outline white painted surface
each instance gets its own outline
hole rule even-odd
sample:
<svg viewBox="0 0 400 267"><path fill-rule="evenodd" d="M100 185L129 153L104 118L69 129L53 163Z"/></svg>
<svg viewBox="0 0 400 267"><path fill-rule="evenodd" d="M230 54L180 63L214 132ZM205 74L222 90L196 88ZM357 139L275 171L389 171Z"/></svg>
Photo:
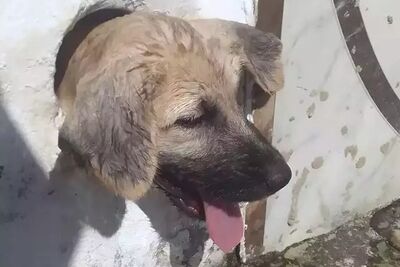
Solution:
<svg viewBox="0 0 400 267"><path fill-rule="evenodd" d="M360 7L366 28L372 45L388 80L398 97L400 97L400 52L397 51L400 46L400 2L395 0L385 0L381 1L367 0L360 1ZM396 51L392 54L387 51Z"/></svg>
<svg viewBox="0 0 400 267"><path fill-rule="evenodd" d="M295 175L288 186L268 200L265 240L266 250L281 250L289 245L307 238L330 231L358 214L363 214L400 196L400 166L398 162L400 155L400 144L399 139L380 114L361 83L354 68L336 18L335 9L331 0L310 0L305 3L295 0L285 0L282 40L284 47L284 58L286 82L284 89L277 96L274 130L274 142L279 150L290 156L289 162ZM400 76L399 69L400 4L396 1L360 1L369 34L380 62L392 86L396 84ZM387 15L393 16L394 21L392 25L385 25ZM353 157L349 151L355 152ZM368 12L363 11L369 6Z"/></svg>
<svg viewBox="0 0 400 267"><path fill-rule="evenodd" d="M55 1L51 0L35 1L0 1L0 163L0 190L0 266L34 266L179 266L185 262L193 266L219 266L222 260L222 253L209 241L205 242L207 237L195 222L181 216L162 194L155 192L136 204L113 197L92 181L84 178L84 174L70 166L64 166L50 174L59 153L57 146L57 111L52 85L55 57L63 35L74 19L83 15L88 8L94 5L98 8L105 5L132 7L142 2L125 0L104 1L86 0ZM148 0L147 4L149 9L186 17L218 17L253 24L252 1L238 0L211 1L207 0L172 1Z"/></svg>
<svg viewBox="0 0 400 267"><path fill-rule="evenodd" d="M216 1L212 0L171 0L167 1L163 0L151 0L153 1L148 1L147 6L150 10L161 11L167 10L167 13L180 17L189 18L187 17L216 18L221 18L248 24L251 25L255 25L254 5L256 4L257 0L233 0L235 1L223 0Z"/></svg>

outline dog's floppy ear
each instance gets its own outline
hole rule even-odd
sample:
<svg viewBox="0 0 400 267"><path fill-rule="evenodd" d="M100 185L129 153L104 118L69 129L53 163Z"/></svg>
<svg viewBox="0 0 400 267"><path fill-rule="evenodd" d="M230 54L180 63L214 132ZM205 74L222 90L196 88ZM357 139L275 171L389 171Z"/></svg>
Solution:
<svg viewBox="0 0 400 267"><path fill-rule="evenodd" d="M245 66L254 76L256 81L265 91L272 92L279 90L283 87L283 75L282 64L280 60L282 46L280 41L276 36L271 33L265 33L259 30L244 24L235 23L235 31L240 41L243 45L244 58L243 62Z"/></svg>
<svg viewBox="0 0 400 267"><path fill-rule="evenodd" d="M205 40L208 49L217 56L224 52L228 53L225 57L231 58L225 62L232 62L232 58L239 57L240 64L246 68L254 77L256 81L264 91L271 93L280 89L283 87L283 76L282 65L280 60L282 45L279 39L271 33L266 33L248 25L236 22L216 19L200 19L191 21L191 23L196 30L199 31Z"/></svg>
<svg viewBox="0 0 400 267"><path fill-rule="evenodd" d="M96 72L96 77L91 73L80 78L76 86L76 98L71 110L66 116L64 123L60 130L60 138L67 142L75 153L90 165L95 174L103 183L117 194L123 197L134 200L143 195L150 186L156 172L155 127L152 110L146 95L148 92L146 86L143 82L143 74L137 69L119 63L102 71Z"/></svg>

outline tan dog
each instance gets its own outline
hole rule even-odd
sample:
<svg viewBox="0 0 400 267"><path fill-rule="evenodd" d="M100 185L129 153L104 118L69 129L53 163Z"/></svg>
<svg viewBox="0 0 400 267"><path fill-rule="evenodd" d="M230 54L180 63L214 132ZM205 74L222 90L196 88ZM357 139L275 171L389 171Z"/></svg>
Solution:
<svg viewBox="0 0 400 267"><path fill-rule="evenodd" d="M281 44L277 38L243 24L219 20L198 20L188 21L168 16L143 13L136 13L105 22L90 32L73 54L57 92L58 99L66 117L59 136L68 142L76 153L85 160L101 181L115 193L131 200L141 197L155 181L179 206L193 215L206 218L211 237L226 252L238 243L243 233L243 227L237 203L243 201L254 201L272 194L286 185L291 177L291 171L280 154L270 145L246 119L244 109L244 81L251 76L265 93L270 93L282 87L283 80L280 61Z"/></svg>

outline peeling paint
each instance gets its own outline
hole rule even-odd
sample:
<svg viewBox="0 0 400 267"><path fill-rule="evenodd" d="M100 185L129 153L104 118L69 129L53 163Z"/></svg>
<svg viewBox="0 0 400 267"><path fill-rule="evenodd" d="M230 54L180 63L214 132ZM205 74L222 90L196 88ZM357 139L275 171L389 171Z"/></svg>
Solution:
<svg viewBox="0 0 400 267"><path fill-rule="evenodd" d="M387 15L387 20L388 24L393 24L393 17L389 15L388 17Z"/></svg>
<svg viewBox="0 0 400 267"><path fill-rule="evenodd" d="M306 168L304 168L300 177L296 182L293 187L292 194L292 199L291 206L288 218L287 223L290 226L294 225L296 222L298 207L299 196L303 186L305 185L308 175L311 172Z"/></svg>
<svg viewBox="0 0 400 267"><path fill-rule="evenodd" d="M348 131L348 127L346 125L341 128L341 134L344 135L342 136L347 135Z"/></svg>
<svg viewBox="0 0 400 267"><path fill-rule="evenodd" d="M346 158L349 154L353 160L354 160L357 154L358 150L358 146L356 145L352 145L347 147L346 147L344 151L344 152Z"/></svg>
<svg viewBox="0 0 400 267"><path fill-rule="evenodd" d="M313 103L307 108L306 113L308 117L308 118L312 118L314 114L316 107L315 103Z"/></svg>
<svg viewBox="0 0 400 267"><path fill-rule="evenodd" d="M356 165L355 165L357 169L359 169L363 167L365 165L366 161L366 157L360 157L358 161L356 163Z"/></svg>
<svg viewBox="0 0 400 267"><path fill-rule="evenodd" d="M387 155L391 151L393 147L396 142L396 138L392 138L391 140L387 142L382 145L381 144L380 151L383 155Z"/></svg>
<svg viewBox="0 0 400 267"><path fill-rule="evenodd" d="M316 157L311 164L311 167L314 169L318 169L322 167L323 166L324 160L322 156L318 156L320 157Z"/></svg>
<svg viewBox="0 0 400 267"><path fill-rule="evenodd" d="M329 92L325 91L321 91L319 95L319 98L321 102L323 102L327 100L329 96Z"/></svg>

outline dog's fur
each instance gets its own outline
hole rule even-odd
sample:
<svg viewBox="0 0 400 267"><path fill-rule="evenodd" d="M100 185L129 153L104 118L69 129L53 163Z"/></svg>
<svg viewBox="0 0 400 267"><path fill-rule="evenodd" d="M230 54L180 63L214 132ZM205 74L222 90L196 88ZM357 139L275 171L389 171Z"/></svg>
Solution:
<svg viewBox="0 0 400 267"><path fill-rule="evenodd" d="M167 178L174 182L188 184L200 192L203 197L213 199L222 198L228 201L249 201L259 199L278 190L288 183L291 175L290 170L281 156L247 121L243 110L244 100L243 78L251 76L267 94L282 88L283 78L280 61L281 45L279 40L271 34L266 34L247 25L220 20L198 20L188 21L163 15L134 12L136 13L108 21L92 30L79 46L73 55L60 85L56 92L62 109L66 116L60 134L89 165L99 179L114 192L126 198L135 200L147 191L155 177Z"/></svg>

